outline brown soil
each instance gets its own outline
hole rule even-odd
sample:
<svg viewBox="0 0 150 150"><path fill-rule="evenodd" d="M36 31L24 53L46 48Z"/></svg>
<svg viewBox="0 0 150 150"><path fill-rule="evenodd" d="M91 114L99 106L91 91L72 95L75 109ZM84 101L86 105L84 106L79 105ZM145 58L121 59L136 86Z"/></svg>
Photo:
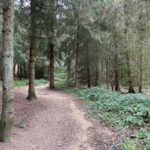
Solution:
<svg viewBox="0 0 150 150"><path fill-rule="evenodd" d="M8 144L0 143L0 150L109 150L111 144L113 144L116 139L118 135L110 129L86 116L89 116L85 107L84 103L79 100L75 97L71 95L58 91L50 91L44 87L37 87L36 90L38 96L38 100L31 102L27 101L26 98L27 92L27 88L21 88L15 90L15 125L13 129L13 139L12 143ZM0 98L1 100L1 93Z"/></svg>

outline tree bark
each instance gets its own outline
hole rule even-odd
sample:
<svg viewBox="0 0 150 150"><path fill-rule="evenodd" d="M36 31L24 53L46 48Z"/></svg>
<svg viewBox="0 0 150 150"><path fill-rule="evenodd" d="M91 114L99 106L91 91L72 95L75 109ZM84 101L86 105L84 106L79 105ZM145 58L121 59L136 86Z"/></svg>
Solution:
<svg viewBox="0 0 150 150"><path fill-rule="evenodd" d="M113 20L112 25L112 30L113 44L113 57L114 63L113 67L114 67L113 73L113 77L110 82L111 82L111 87L113 91L115 88L115 91L119 92L121 91L120 86L119 79L119 75L118 60L118 44L117 37L118 37L117 33L116 24L115 20ZM115 16L117 15L116 13Z"/></svg>
<svg viewBox="0 0 150 150"><path fill-rule="evenodd" d="M23 64L23 76L26 80L28 76L27 72L26 65L26 64Z"/></svg>
<svg viewBox="0 0 150 150"><path fill-rule="evenodd" d="M90 68L90 63L89 52L88 41L87 44L87 53L86 51L87 59L86 57L87 61L87 80L88 88L92 87L91 86L91 81Z"/></svg>
<svg viewBox="0 0 150 150"><path fill-rule="evenodd" d="M118 62L118 48L117 50L118 47L116 39L117 36L115 32L116 31L113 31L113 37L114 51L114 79L112 79L112 90L116 89L114 90L120 92L118 91L122 91L120 89L119 79L119 75ZM115 88L114 89L113 84L115 84ZM115 30L116 27L114 25L114 29Z"/></svg>
<svg viewBox="0 0 150 150"><path fill-rule="evenodd" d="M129 10L128 4L129 6L129 0L125 0L124 4L124 8L125 22L125 28L124 32L125 36L125 49L126 53L125 51L126 55L127 63L127 68L128 82L129 86L128 93L135 93L133 86L132 78L131 71L130 56L130 51L128 49L128 45L127 47L128 43L127 41L128 39L127 38L129 23L130 25L129 20L130 20L129 16L129 12L128 8Z"/></svg>
<svg viewBox="0 0 150 150"><path fill-rule="evenodd" d="M35 9L36 9L35 5L35 1L33 0L31 0L31 29L30 42L29 61L29 69L28 67L29 73L29 82L28 95L27 99L29 100L33 100L37 99L37 97L35 91L35 82L34 84L35 80L35 57L36 41L36 36L35 38L36 32L36 28L35 13Z"/></svg>
<svg viewBox="0 0 150 150"><path fill-rule="evenodd" d="M75 88L77 86L78 82L78 69L79 65L78 67L79 63L78 65L79 57L79 18L77 10L74 10L74 14L76 21L76 37L75 52Z"/></svg>
<svg viewBox="0 0 150 150"><path fill-rule="evenodd" d="M55 64L54 66L55 60L54 62L55 58L55 54L54 56L55 51L54 47L55 33L55 27L54 29L56 22L56 2L57 2L56 0L52 0L51 3L51 8L50 13L51 11L50 16L50 20L49 27L51 28L48 28L49 32L48 36L49 38L49 42L50 56L50 60L49 73L50 71L49 76L49 89L53 89L55 88L54 79L54 74Z"/></svg>
<svg viewBox="0 0 150 150"><path fill-rule="evenodd" d="M51 42L49 48L50 46L50 82L49 87L50 89L54 89L55 88L54 79L54 44L52 43Z"/></svg>
<svg viewBox="0 0 150 150"><path fill-rule="evenodd" d="M116 49L115 56L115 91L121 91L120 88L119 79L118 66L118 54Z"/></svg>
<svg viewBox="0 0 150 150"><path fill-rule="evenodd" d="M108 90L109 88L109 58L107 58L106 61L106 84Z"/></svg>
<svg viewBox="0 0 150 150"><path fill-rule="evenodd" d="M2 52L0 48L0 80L2 80Z"/></svg>
<svg viewBox="0 0 150 150"><path fill-rule="evenodd" d="M78 78L78 66L79 52L79 35L78 31L79 33L78 29L79 31L78 27L79 28L77 24L77 32L76 39L76 43L75 56L76 54L75 59L75 88L77 86Z"/></svg>
<svg viewBox="0 0 150 150"><path fill-rule="evenodd" d="M68 59L69 57L67 64L67 81L69 88L71 85L71 81L72 83L71 78L72 78L71 73L71 66L72 62L70 58L71 58L71 46L68 47L69 50L68 55Z"/></svg>
<svg viewBox="0 0 150 150"><path fill-rule="evenodd" d="M139 46L140 50L139 49L140 53L140 71L139 86L139 93L140 93L144 92L142 91L143 87L143 74L144 70L143 67L144 63L143 65L144 61L144 51L143 46L144 48L143 44L145 36L146 26L146 18L147 20L146 15L146 13L144 13L144 9L146 9L146 3L145 1L141 1L141 4L139 18L139 28L138 35L139 33L139 38L140 48Z"/></svg>
<svg viewBox="0 0 150 150"><path fill-rule="evenodd" d="M97 63L96 65L95 77L95 81L94 86L98 86L99 84L99 67Z"/></svg>
<svg viewBox="0 0 150 150"><path fill-rule="evenodd" d="M128 82L129 86L128 93L135 93L133 86L131 73L130 60L129 52L127 50L126 52L127 66Z"/></svg>
<svg viewBox="0 0 150 150"><path fill-rule="evenodd" d="M140 72L139 85L139 93L143 93L142 88L143 90L143 66L144 56L143 45L142 41L143 43L143 36L141 35L143 31L142 30L142 26L140 30L141 30L140 33L141 31L140 36Z"/></svg>
<svg viewBox="0 0 150 150"><path fill-rule="evenodd" d="M139 93L143 93L142 88L143 90L143 65L144 57L143 50L143 46L141 46L140 55L140 75L139 88Z"/></svg>
<svg viewBox="0 0 150 150"><path fill-rule="evenodd" d="M0 141L6 142L10 142L11 140L11 132L14 120L14 109L13 102L14 98L13 85L13 63L14 51L13 53L14 48L14 44L13 40L14 34L13 36L14 28L14 0L7 0L7 2L4 2L3 9L3 21L2 40L2 52L3 74L3 80L2 85L3 83L2 94L2 109L0 125Z"/></svg>

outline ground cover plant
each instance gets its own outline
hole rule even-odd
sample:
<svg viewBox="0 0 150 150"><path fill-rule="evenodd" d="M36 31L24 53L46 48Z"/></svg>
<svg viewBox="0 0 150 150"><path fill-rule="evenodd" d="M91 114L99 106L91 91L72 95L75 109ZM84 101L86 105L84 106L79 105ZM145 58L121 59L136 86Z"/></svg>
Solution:
<svg viewBox="0 0 150 150"><path fill-rule="evenodd" d="M124 94L124 95L117 92L110 91L106 89L103 87L92 87L94 88L86 89L79 89L77 88L68 90L68 91L77 95L82 99L87 101L88 107L89 105L90 110L92 110L92 114L94 117L103 121L107 124L111 124L114 127L118 129L123 134L128 133L126 132L133 129L134 133L130 134L130 137L126 137L125 139L122 139L121 149L124 150L149 150L150 148L150 98L148 95L136 94ZM132 134L136 134L132 137L133 135Z"/></svg>

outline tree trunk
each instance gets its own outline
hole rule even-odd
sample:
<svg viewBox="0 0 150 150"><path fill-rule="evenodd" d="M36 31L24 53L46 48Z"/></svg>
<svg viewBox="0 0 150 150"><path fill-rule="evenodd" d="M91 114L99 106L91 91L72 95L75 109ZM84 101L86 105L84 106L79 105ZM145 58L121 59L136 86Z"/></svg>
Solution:
<svg viewBox="0 0 150 150"><path fill-rule="evenodd" d="M116 24L115 20L113 20L112 26L112 30L113 44L113 57L114 63L113 67L114 65L113 76L110 82L111 82L111 87L113 91L115 88L115 91L119 92L121 91L120 86L119 79L119 75L118 60L118 43L117 39L118 37L117 33L116 29L117 31Z"/></svg>
<svg viewBox="0 0 150 150"><path fill-rule="evenodd" d="M98 48L96 51L96 59L95 57L96 61L95 72L95 79L94 86L98 86L99 84L99 63L98 52Z"/></svg>
<svg viewBox="0 0 150 150"><path fill-rule="evenodd" d="M127 63L127 68L128 82L129 86L128 93L135 93L133 86L132 77L131 72L130 57L130 50L129 52L128 48L127 44L128 45L127 39L128 41L127 37L129 24L129 20L130 20L129 16L129 12L128 8L129 10L128 4L129 6L129 0L125 0L124 4L124 8L125 22L125 32L124 30L125 38L125 49L126 53L125 51L126 55Z"/></svg>
<svg viewBox="0 0 150 150"><path fill-rule="evenodd" d="M44 54L42 52L42 78L45 79L45 63L44 65L45 61Z"/></svg>
<svg viewBox="0 0 150 150"><path fill-rule="evenodd" d="M95 77L95 81L94 86L98 86L99 84L99 66L97 64L96 68Z"/></svg>
<svg viewBox="0 0 150 150"><path fill-rule="evenodd" d="M52 0L51 2L51 6L50 13L51 11L50 16L50 22L49 27L51 28L48 28L49 34L48 33L49 41L50 56L50 60L49 73L49 89L53 89L55 88L54 79L54 70L55 64L54 66L55 61L55 57L54 53L55 53L54 45L55 41L54 43L55 38L54 40L55 36L55 30L54 26L55 28L56 18L56 0Z"/></svg>
<svg viewBox="0 0 150 150"><path fill-rule="evenodd" d="M2 80L2 53L0 48L0 80Z"/></svg>
<svg viewBox="0 0 150 150"><path fill-rule="evenodd" d="M88 41L87 44L87 59L86 57L87 61L87 80L88 88L92 87L91 86L91 80L90 69L90 65L89 52Z"/></svg>
<svg viewBox="0 0 150 150"><path fill-rule="evenodd" d="M79 63L78 65L79 57L79 18L78 13L75 9L74 16L75 14L76 24L76 37L75 52L75 88L77 86L78 78L78 69L79 65L78 67Z"/></svg>
<svg viewBox="0 0 150 150"><path fill-rule="evenodd" d="M115 55L115 91L121 91L120 88L119 79L118 66L118 55L116 50Z"/></svg>
<svg viewBox="0 0 150 150"><path fill-rule="evenodd" d="M26 64L23 64L23 76L26 80L28 76L27 73Z"/></svg>
<svg viewBox="0 0 150 150"><path fill-rule="evenodd" d="M17 67L17 79L19 79L20 73L20 64L18 62Z"/></svg>
<svg viewBox="0 0 150 150"><path fill-rule="evenodd" d="M3 11L3 21L2 40L2 46L3 64L3 86L2 93L3 91L2 100L2 109L0 125L0 140L4 142L10 142L11 140L11 132L13 124L14 118L14 109L13 102L14 98L13 87L13 58L14 54L13 49L14 49L13 44L14 19L14 0L7 0L7 2L4 2Z"/></svg>
<svg viewBox="0 0 150 150"><path fill-rule="evenodd" d="M77 27L77 32L76 43L75 56L76 54L75 59L75 88L77 86L78 78L78 66L79 52L79 41L78 37L79 39L78 28L80 27Z"/></svg>
<svg viewBox="0 0 150 150"><path fill-rule="evenodd" d="M106 81L107 89L109 89L109 59L107 57L106 62Z"/></svg>
<svg viewBox="0 0 150 150"><path fill-rule="evenodd" d="M146 22L147 18L146 15L148 14L144 13L144 9L146 9L146 2L144 1L142 1L141 4L139 18L139 30L138 32L139 36L140 50L139 49L140 53L140 72L139 87L139 93L140 93L144 92L142 91L143 87L143 74L144 70L143 67L144 63L143 65L144 61L144 51L143 46L144 48L143 44L145 36L146 26Z"/></svg>
<svg viewBox="0 0 150 150"><path fill-rule="evenodd" d="M14 79L16 76L16 71L15 73L16 69L16 63L14 63L13 68Z"/></svg>
<svg viewBox="0 0 150 150"><path fill-rule="evenodd" d="M140 93L144 92L142 91L143 87L143 62L144 58L143 49L141 45L140 56L140 75L139 88L139 93Z"/></svg>
<svg viewBox="0 0 150 150"><path fill-rule="evenodd" d="M37 99L37 97L35 91L35 82L34 84L35 80L35 57L36 41L36 36L35 38L36 33L36 29L35 14L35 10L36 8L34 4L35 4L34 0L31 0L31 28L30 43L30 49L29 54L30 52L29 59L29 69L28 67L29 73L29 84L28 95L27 99L29 100L33 100Z"/></svg>
<svg viewBox="0 0 150 150"><path fill-rule="evenodd" d="M23 70L22 66L24 65L20 64L20 74L19 79L22 80Z"/></svg>
<svg viewBox="0 0 150 150"><path fill-rule="evenodd" d="M54 89L55 88L54 79L54 44L52 43L51 42L49 48L50 46L50 82L49 87L50 89Z"/></svg>
<svg viewBox="0 0 150 150"><path fill-rule="evenodd" d="M114 64L115 62L114 67L114 79L112 79L112 91L114 89L113 86L114 83L115 85L115 91L122 91L120 90L119 77L118 62L118 49L117 51L118 45L117 46L116 35L117 37L116 33L113 32L113 36L114 48Z"/></svg>
<svg viewBox="0 0 150 150"><path fill-rule="evenodd" d="M127 69L128 81L129 86L128 93L135 93L133 86L131 73L130 60L129 52L127 50L126 52L127 65Z"/></svg>
<svg viewBox="0 0 150 150"><path fill-rule="evenodd" d="M71 58L71 47L72 46L68 47L69 50L68 55L69 60L68 58L67 69L67 81L69 88L71 85L71 77L72 79L71 74L71 66L72 62L70 58Z"/></svg>

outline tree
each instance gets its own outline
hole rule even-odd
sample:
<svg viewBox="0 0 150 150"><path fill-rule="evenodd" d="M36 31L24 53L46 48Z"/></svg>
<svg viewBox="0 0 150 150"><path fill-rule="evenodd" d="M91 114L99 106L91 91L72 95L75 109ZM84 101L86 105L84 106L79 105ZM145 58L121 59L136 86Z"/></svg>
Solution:
<svg viewBox="0 0 150 150"><path fill-rule="evenodd" d="M29 84L28 95L27 99L30 100L35 100L37 97L35 91L35 82L34 84L35 80L34 82L35 78L35 57L36 41L36 2L33 0L31 0L31 18L30 22L31 20L30 27L31 31L30 36L30 44L29 59Z"/></svg>
<svg viewBox="0 0 150 150"><path fill-rule="evenodd" d="M54 71L55 65L54 67L55 63L55 46L54 41L55 31L56 15L56 0L52 0L51 5L50 3L51 7L50 15L50 19L49 22L50 20L49 27L51 28L48 28L49 32L48 30L49 34L48 36L49 42L48 42L49 44L50 56L49 60L50 58L50 65L49 70L50 68L49 72L50 70L49 79L49 87L50 89L54 89L55 88L54 79Z"/></svg>
<svg viewBox="0 0 150 150"><path fill-rule="evenodd" d="M2 91L3 93L2 100L3 98L2 105L2 109L0 125L0 140L4 142L10 142L11 140L11 132L13 124L14 118L14 109L13 102L14 98L13 87L13 61L14 51L13 53L14 48L14 44L13 40L14 36L13 37L14 27L14 0L8 0L3 2L3 20L2 39L2 44L3 68L3 87Z"/></svg>
<svg viewBox="0 0 150 150"><path fill-rule="evenodd" d="M125 0L124 4L124 8L125 22L125 31L124 29L125 37L125 49L126 53L125 51L127 63L127 73L128 77L129 91L127 92L131 93L135 93L133 86L133 84L131 72L131 68L130 55L130 49L128 47L128 29L130 24L129 9L129 0Z"/></svg>
<svg viewBox="0 0 150 150"><path fill-rule="evenodd" d="M144 67L143 69L144 65L143 67L144 63L143 65L144 61L144 47L143 49L144 45L143 44L145 36L146 24L146 12L145 1L141 1L140 4L141 2L140 8L139 19L139 23L138 21L139 25L138 33L139 35L138 34L139 38L139 43L140 59L140 72L139 87L139 93L142 93L143 85L143 73L144 69L143 71Z"/></svg>

